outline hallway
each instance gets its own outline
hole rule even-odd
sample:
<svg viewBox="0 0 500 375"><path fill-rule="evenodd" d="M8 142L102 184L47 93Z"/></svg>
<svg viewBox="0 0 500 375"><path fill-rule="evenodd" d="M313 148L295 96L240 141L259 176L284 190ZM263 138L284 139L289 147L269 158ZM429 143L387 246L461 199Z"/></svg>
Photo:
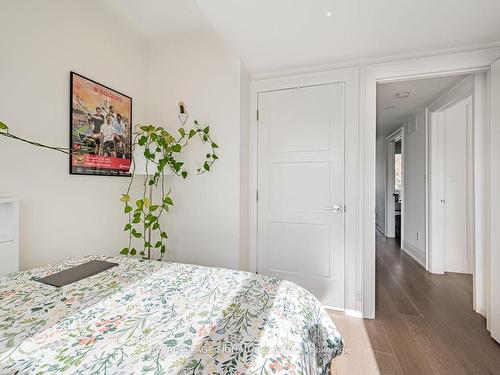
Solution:
<svg viewBox="0 0 500 375"><path fill-rule="evenodd" d="M400 250L395 240L389 239L377 232L377 303L375 320L362 320L342 316L338 313L332 313L332 317L345 337L347 352L334 367L333 374L404 374L412 375L451 374L455 375L464 374L500 374L500 345L491 339L485 327L485 319L472 311L472 276L460 274L433 275L427 272L411 258Z"/></svg>

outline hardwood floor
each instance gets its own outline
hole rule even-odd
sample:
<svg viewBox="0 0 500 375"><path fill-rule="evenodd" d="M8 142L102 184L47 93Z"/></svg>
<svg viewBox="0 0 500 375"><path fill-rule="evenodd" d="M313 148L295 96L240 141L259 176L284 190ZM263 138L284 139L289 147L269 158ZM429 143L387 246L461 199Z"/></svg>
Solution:
<svg viewBox="0 0 500 375"><path fill-rule="evenodd" d="M332 373L336 375L353 374L398 374L419 375L444 374L457 375L466 374L483 375L500 374L500 345L491 339L486 329L486 323L484 318L472 310L472 276L460 274L433 275L427 272L410 257L401 251L395 240L387 239L377 232L377 253L376 320L363 320L349 317L337 312L331 312L332 317L345 339L346 345L346 353L335 360Z"/></svg>

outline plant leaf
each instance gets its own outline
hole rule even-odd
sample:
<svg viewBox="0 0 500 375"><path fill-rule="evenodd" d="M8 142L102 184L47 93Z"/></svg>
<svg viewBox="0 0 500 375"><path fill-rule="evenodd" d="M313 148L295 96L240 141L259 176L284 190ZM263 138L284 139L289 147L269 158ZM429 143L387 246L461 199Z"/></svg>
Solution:
<svg viewBox="0 0 500 375"><path fill-rule="evenodd" d="M174 144L171 148L172 152L181 152L182 148L183 147L179 144Z"/></svg>
<svg viewBox="0 0 500 375"><path fill-rule="evenodd" d="M129 253L129 249L127 248L123 248L120 252L120 254L124 255L128 255Z"/></svg>
<svg viewBox="0 0 500 375"><path fill-rule="evenodd" d="M130 196L127 194L122 194L122 198L121 196L120 201L124 202L126 203L130 201Z"/></svg>

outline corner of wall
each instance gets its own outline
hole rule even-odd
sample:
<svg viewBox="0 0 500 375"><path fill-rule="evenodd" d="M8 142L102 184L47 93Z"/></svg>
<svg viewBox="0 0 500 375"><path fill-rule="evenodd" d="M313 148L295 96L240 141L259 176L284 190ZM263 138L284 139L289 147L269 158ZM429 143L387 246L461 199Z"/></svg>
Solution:
<svg viewBox="0 0 500 375"><path fill-rule="evenodd" d="M249 252L249 172L249 135L250 111L249 107L250 103L250 75L248 71L240 60L240 207L239 216L240 223L239 250L239 266L240 270L248 271L250 269Z"/></svg>

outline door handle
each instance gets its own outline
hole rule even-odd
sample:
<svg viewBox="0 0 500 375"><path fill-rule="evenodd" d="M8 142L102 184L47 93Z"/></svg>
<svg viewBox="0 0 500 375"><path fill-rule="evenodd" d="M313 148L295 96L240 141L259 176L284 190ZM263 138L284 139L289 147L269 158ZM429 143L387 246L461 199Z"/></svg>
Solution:
<svg viewBox="0 0 500 375"><path fill-rule="evenodd" d="M342 213L344 210L342 205L334 205L330 207L324 207L323 210L330 211L337 213Z"/></svg>

